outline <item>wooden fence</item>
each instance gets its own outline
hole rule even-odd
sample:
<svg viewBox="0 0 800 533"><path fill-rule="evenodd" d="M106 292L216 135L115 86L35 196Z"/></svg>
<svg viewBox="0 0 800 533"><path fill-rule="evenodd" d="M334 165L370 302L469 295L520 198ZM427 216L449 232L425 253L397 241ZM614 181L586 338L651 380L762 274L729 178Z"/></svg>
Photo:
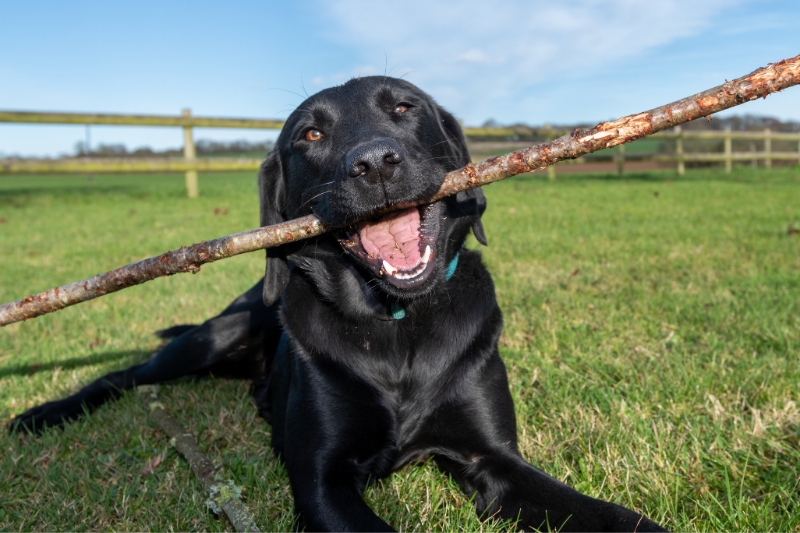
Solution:
<svg viewBox="0 0 800 533"><path fill-rule="evenodd" d="M258 169L263 159L247 158L196 158L192 127L265 129L280 130L284 121L274 120L200 117L192 116L189 109L184 109L180 116L58 113L34 112L0 111L0 122L11 123L48 124L121 125L136 126L182 127L184 136L183 159L91 158L56 160L10 160L0 161L0 174L67 173L92 173L185 172L187 194L191 199L199 194L197 171L237 171Z"/></svg>
<svg viewBox="0 0 800 533"><path fill-rule="evenodd" d="M184 135L183 158L80 158L56 160L0 160L0 174L185 172L187 195L192 198L199 195L198 172L247 171L258 169L263 159L247 158L196 157L192 127L265 129L278 131L284 125L281 120L201 117L192 116L190 110L186 109L178 116L59 113L0 111L0 123L59 124L110 125L182 127ZM590 160L613 160L620 175L624 174L626 161L649 161L674 163L678 174L683 176L687 163L723 163L726 171L730 174L734 162L748 162L755 166L760 160L767 169L777 160L800 162L800 133L774 133L767 129L762 132L720 131L683 131L677 126L673 131L657 133L650 138L674 139L674 153L651 153L625 154L625 144L619 145L613 155L595 154ZM469 139L493 139L519 142L520 130L512 128L467 128L463 129ZM685 150L684 140L723 140L721 152L694 152ZM523 135L548 141L567 132L548 128L526 130ZM733 140L757 141L764 148L758 152L752 143L749 152L733 152ZM772 151L772 141L797 143L797 151ZM556 166L547 168L548 178L555 179ZM559 164L578 164L586 162L588 157Z"/></svg>
<svg viewBox="0 0 800 533"><path fill-rule="evenodd" d="M787 161L794 164L800 164L800 133L771 132L768 128L762 131L733 131L729 129L709 131L682 131L682 127L678 126L671 131L654 134L649 139L667 139L673 142L674 151L670 153L655 152L645 153L626 153L626 145L617 145L613 154L600 152L571 161L562 161L559 165L579 164L594 161L612 161L616 163L618 175L624 175L626 162L647 161L674 165L678 175L684 175L687 163L696 164L707 163L724 165L726 173L731 173L734 162L745 163L755 167L760 165L771 169L773 161ZM722 141L719 151L686 151L687 141L717 141ZM749 143L749 151L733 151L733 141L757 141ZM784 145L794 145L796 149L788 151L773 151L773 141L779 141ZM548 177L555 178L555 169L548 168ZM756 144L760 145L761 149L757 148Z"/></svg>

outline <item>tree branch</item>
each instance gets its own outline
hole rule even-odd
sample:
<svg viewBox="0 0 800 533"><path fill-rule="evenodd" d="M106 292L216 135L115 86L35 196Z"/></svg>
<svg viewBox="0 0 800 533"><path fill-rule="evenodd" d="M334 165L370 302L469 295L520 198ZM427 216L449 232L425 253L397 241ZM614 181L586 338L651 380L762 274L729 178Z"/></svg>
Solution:
<svg viewBox="0 0 800 533"><path fill-rule="evenodd" d="M170 438L170 442L186 460L200 482L203 489L209 497L207 504L217 515L224 511L237 532L257 533L260 531L244 505L240 500L241 490L231 481L224 483L219 477L214 466L202 451L194 435L188 432L169 414L158 400L158 385L145 385L137 387L138 393L147 406L149 414L158 425Z"/></svg>
<svg viewBox="0 0 800 533"><path fill-rule="evenodd" d="M573 159L589 153L636 140L650 134L754 100L800 83L800 55L757 70L750 74L709 90L649 111L602 123L589 130L578 129L551 142L536 145L477 163L447 174L439 192L430 199L389 206L387 212L434 201L464 190L484 185L536 169L540 169L566 159ZM0 306L0 327L62 309L66 307L157 278L183 272L197 272L202 264L319 235L332 229L314 216L310 215L284 223L243 232L185 247L103 273L82 281L59 287Z"/></svg>

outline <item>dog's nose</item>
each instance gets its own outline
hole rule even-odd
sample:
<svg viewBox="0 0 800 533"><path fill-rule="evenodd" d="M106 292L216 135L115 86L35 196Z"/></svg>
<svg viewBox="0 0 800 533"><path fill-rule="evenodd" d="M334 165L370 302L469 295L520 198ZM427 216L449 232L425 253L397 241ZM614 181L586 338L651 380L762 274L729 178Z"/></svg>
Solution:
<svg viewBox="0 0 800 533"><path fill-rule="evenodd" d="M402 164L404 157L403 151L397 143L390 139L378 139L359 145L347 154L346 161L346 168L350 177L361 177L370 182L376 183L381 178L385 180L391 179L398 165Z"/></svg>

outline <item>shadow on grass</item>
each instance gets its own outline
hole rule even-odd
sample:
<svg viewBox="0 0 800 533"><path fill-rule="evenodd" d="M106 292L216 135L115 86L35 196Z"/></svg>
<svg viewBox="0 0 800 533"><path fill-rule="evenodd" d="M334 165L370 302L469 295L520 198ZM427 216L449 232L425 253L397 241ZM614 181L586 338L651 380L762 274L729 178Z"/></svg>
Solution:
<svg viewBox="0 0 800 533"><path fill-rule="evenodd" d="M65 370L85 366L124 359L134 356L139 355L142 360L150 353L138 350L131 350L127 351L122 351L99 353L83 357L79 357L63 360L44 363L37 363L21 365L17 365L4 368L0 368L0 378L18 375L31 375L41 372L54 370L57 367Z"/></svg>

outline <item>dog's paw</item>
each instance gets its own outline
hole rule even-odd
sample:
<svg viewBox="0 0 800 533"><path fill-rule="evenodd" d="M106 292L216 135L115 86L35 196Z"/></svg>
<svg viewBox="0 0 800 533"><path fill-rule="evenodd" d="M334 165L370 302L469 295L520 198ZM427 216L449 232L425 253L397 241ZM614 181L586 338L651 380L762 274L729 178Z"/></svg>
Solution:
<svg viewBox="0 0 800 533"><path fill-rule="evenodd" d="M61 426L65 423L79 417L84 411L80 402L68 401L68 399L58 401L48 402L32 408L17 416L9 423L8 428L10 433L21 432L28 432L36 435L40 435L48 428Z"/></svg>

